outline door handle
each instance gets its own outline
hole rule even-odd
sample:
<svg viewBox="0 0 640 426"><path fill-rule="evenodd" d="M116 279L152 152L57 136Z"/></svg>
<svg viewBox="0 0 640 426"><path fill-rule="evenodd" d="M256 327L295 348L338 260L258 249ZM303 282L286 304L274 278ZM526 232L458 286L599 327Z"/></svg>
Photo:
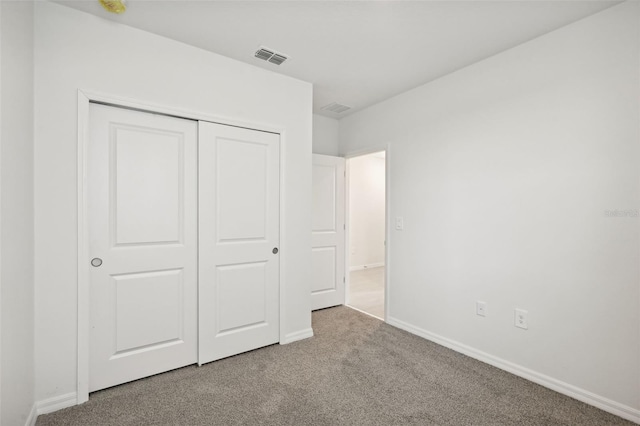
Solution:
<svg viewBox="0 0 640 426"><path fill-rule="evenodd" d="M103 262L102 259L98 258L93 258L91 261L91 265L94 267L99 267L101 266Z"/></svg>
<svg viewBox="0 0 640 426"><path fill-rule="evenodd" d="M273 254L277 254L279 250L278 249L276 246L275 248L273 248L272 252Z"/></svg>

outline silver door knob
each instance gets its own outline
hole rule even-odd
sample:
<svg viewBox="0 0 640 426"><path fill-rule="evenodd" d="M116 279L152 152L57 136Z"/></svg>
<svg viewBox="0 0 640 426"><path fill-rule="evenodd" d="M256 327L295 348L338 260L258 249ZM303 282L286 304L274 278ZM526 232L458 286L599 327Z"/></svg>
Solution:
<svg viewBox="0 0 640 426"><path fill-rule="evenodd" d="M99 267L101 266L103 262L102 259L98 258L93 258L91 261L91 265L94 267Z"/></svg>
<svg viewBox="0 0 640 426"><path fill-rule="evenodd" d="M278 248L276 247L277 248L273 248L272 252L273 254L277 254L278 252Z"/></svg>

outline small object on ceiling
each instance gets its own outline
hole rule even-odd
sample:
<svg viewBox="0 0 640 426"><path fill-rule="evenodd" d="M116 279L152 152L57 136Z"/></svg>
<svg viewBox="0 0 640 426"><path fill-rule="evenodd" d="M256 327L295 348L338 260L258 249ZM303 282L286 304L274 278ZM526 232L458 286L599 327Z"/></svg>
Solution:
<svg viewBox="0 0 640 426"><path fill-rule="evenodd" d="M329 111L338 114L342 113L352 108L352 107L334 102L332 103L327 105L321 108L323 110Z"/></svg>
<svg viewBox="0 0 640 426"><path fill-rule="evenodd" d="M126 0L98 0L103 7L107 11L112 13L121 14L126 11Z"/></svg>
<svg viewBox="0 0 640 426"><path fill-rule="evenodd" d="M284 54L275 52L273 49L261 47L255 52L254 56L259 59L267 61L276 65L280 65L289 58Z"/></svg>

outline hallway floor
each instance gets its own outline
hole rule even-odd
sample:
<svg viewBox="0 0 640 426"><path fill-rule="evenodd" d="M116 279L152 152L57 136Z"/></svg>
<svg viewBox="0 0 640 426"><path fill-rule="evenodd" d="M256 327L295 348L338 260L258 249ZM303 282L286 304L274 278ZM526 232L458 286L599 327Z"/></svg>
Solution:
<svg viewBox="0 0 640 426"><path fill-rule="evenodd" d="M385 293L384 291L385 267L376 267L350 272L350 276L349 293L347 298L349 306L384 320L384 301Z"/></svg>

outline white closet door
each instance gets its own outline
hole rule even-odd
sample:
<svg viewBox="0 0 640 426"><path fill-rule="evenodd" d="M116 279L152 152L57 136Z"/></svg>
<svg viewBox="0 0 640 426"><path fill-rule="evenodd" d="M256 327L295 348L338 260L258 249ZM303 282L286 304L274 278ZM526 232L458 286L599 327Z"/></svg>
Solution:
<svg viewBox="0 0 640 426"><path fill-rule="evenodd" d="M344 304L345 300L345 170L345 158L337 157L313 154L313 178L312 239L312 310Z"/></svg>
<svg viewBox="0 0 640 426"><path fill-rule="evenodd" d="M199 364L204 363L279 342L279 207L279 135L200 121L199 131Z"/></svg>
<svg viewBox="0 0 640 426"><path fill-rule="evenodd" d="M90 293L90 364L89 391L98 390L197 362L197 122L148 113L92 104L90 108L90 140L87 170L88 175L90 252L92 259Z"/></svg>

